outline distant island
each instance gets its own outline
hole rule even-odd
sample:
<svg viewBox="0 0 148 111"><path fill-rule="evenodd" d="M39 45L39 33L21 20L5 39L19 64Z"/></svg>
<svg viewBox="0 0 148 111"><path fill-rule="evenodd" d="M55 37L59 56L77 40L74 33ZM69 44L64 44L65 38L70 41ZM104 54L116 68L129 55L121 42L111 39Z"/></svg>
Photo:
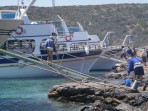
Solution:
<svg viewBox="0 0 148 111"><path fill-rule="evenodd" d="M59 15L67 22L68 26L77 26L76 21L77 23L77 21L83 25L84 29L88 31L90 35L91 34L98 34L100 39L102 40L105 35L108 31L114 31L117 33L116 34L112 40L112 41L116 40L121 42L124 38L126 34L130 34L133 36L134 42L134 46L139 47L148 46L148 4L110 4L106 5L97 5L77 6L57 6L53 8L54 7L38 7L32 6L28 12L29 18L34 21L39 20L39 21L46 20L60 20L55 15ZM6 6L4 7L0 7L0 10L5 9L17 9L17 7L13 6Z"/></svg>

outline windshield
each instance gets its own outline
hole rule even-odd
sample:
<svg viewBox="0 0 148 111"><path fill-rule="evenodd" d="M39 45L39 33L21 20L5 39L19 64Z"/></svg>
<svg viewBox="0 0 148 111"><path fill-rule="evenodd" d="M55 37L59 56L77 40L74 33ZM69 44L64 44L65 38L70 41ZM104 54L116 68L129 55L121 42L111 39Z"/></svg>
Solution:
<svg viewBox="0 0 148 111"><path fill-rule="evenodd" d="M14 19L15 17L15 13L13 12L2 12L1 15L2 19Z"/></svg>

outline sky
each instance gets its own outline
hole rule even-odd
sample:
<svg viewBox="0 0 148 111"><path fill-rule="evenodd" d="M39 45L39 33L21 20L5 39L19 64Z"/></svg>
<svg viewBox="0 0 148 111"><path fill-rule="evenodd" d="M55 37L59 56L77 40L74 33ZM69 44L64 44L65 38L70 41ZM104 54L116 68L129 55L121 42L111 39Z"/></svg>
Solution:
<svg viewBox="0 0 148 111"><path fill-rule="evenodd" d="M109 4L113 4L128 3L148 3L148 0L55 0L55 6L65 6L80 5L96 5ZM34 5L34 6L45 7L51 7L52 5L52 0L36 0L35 4ZM13 5L17 5L18 1L19 0L0 0L0 6L6 6ZM30 0L24 0L25 5L26 5L30 2L32 1Z"/></svg>

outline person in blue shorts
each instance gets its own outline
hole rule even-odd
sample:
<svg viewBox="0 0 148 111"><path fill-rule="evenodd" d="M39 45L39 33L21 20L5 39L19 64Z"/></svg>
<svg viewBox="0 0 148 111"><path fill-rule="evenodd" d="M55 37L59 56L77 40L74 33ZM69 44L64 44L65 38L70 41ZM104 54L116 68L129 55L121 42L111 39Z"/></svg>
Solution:
<svg viewBox="0 0 148 111"><path fill-rule="evenodd" d="M129 73L134 72L134 79L137 80L139 79L141 84L142 84L143 80L144 71L142 61L140 58L136 57L136 53L137 52L133 51L131 53L131 58L129 59L128 68L128 74L131 74Z"/></svg>

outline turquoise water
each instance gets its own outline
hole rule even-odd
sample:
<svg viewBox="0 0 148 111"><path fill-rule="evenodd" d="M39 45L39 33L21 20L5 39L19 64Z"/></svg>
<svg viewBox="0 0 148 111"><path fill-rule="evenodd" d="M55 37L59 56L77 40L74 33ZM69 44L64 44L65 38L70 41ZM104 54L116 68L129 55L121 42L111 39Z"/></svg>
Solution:
<svg viewBox="0 0 148 111"><path fill-rule="evenodd" d="M52 86L60 84L65 82L69 82L69 81L63 78L43 78L41 79L8 79L0 80L0 111L79 111L81 106L77 104L71 103L63 103L48 99L48 91Z"/></svg>
<svg viewBox="0 0 148 111"><path fill-rule="evenodd" d="M67 79L58 77L48 77L50 78L45 78L27 79L0 79L0 111L79 111L83 105L82 104L70 103L64 103L53 100L48 99L48 91L52 86L62 84L60 83L70 82L72 82ZM94 76L101 78L105 72L91 72L91 75Z"/></svg>

